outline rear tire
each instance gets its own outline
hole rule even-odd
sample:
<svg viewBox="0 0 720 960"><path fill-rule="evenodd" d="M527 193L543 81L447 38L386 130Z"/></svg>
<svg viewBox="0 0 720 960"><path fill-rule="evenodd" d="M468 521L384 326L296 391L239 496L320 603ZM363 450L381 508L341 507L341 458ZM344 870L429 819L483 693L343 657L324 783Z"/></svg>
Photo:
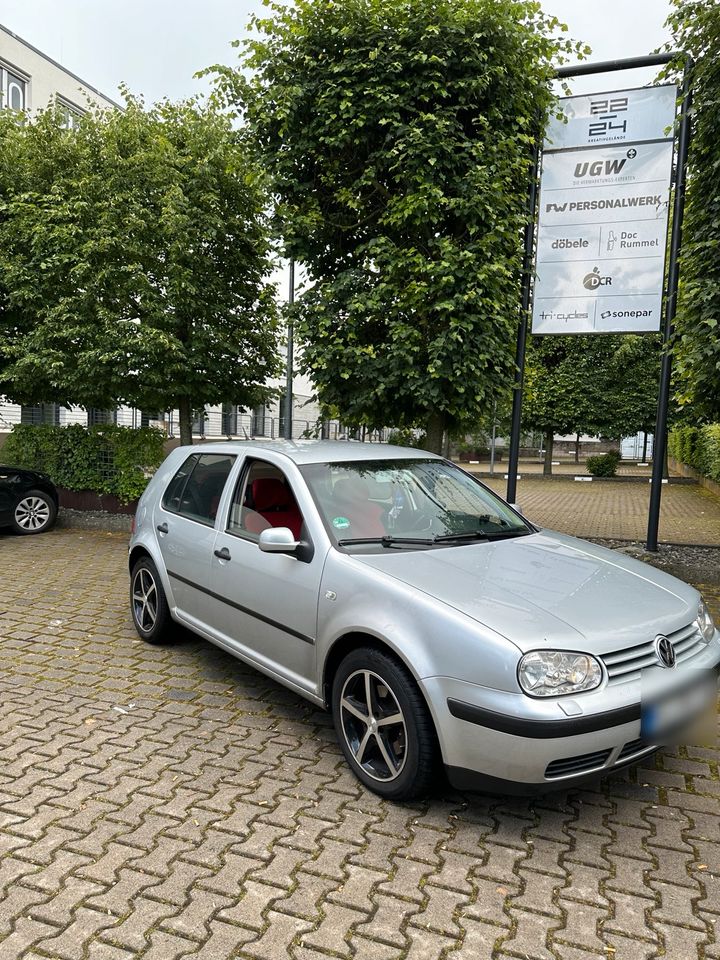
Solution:
<svg viewBox="0 0 720 960"><path fill-rule="evenodd" d="M57 507L54 500L48 494L41 490L30 490L22 495L14 507L12 517L12 527L17 534L24 535L33 535L42 533L52 528L57 516Z"/></svg>
<svg viewBox="0 0 720 960"><path fill-rule="evenodd" d="M174 624L171 617L164 589L156 566L149 556L141 556L132 568L130 583L130 605L133 622L138 635L147 642L152 644L167 643L173 639L171 635Z"/></svg>
<svg viewBox="0 0 720 960"><path fill-rule="evenodd" d="M337 738L350 767L364 785L385 799L394 800L407 800L427 794L432 786L437 768L438 750L436 732L426 703L414 679L405 666L392 655L371 647L363 647L350 652L341 663L333 680L332 695L332 710Z"/></svg>

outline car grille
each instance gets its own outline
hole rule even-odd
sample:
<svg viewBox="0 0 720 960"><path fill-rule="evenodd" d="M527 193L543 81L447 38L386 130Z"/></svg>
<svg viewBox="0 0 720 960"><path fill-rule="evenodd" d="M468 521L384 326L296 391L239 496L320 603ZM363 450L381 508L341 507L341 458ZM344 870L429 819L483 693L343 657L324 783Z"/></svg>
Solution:
<svg viewBox="0 0 720 960"><path fill-rule="evenodd" d="M603 767L610 755L611 748L590 753L553 761L546 767L545 777L549 779L575 774L579 774L592 771Z"/></svg>
<svg viewBox="0 0 720 960"><path fill-rule="evenodd" d="M658 666L659 662L655 650L655 639L619 651L603 655L602 659L607 670L609 683L614 684L639 680L643 667ZM696 623L694 622L679 630L667 635L675 650L677 664L688 660L695 656L705 644Z"/></svg>
<svg viewBox="0 0 720 960"><path fill-rule="evenodd" d="M619 763L634 756L642 754L643 752L657 749L657 745L649 742L641 738L625 743L615 762Z"/></svg>

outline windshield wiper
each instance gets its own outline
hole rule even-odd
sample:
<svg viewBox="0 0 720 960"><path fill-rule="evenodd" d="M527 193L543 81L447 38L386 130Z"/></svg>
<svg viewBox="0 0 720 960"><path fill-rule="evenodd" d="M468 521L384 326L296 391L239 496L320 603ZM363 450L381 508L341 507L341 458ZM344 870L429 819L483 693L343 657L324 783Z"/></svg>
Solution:
<svg viewBox="0 0 720 960"><path fill-rule="evenodd" d="M356 538L342 539L338 540L338 545L343 546L369 544L379 544L385 547L389 547L399 544L410 544L431 545L436 541L432 538L423 538L395 537L387 535L380 537Z"/></svg>
<svg viewBox="0 0 720 960"><path fill-rule="evenodd" d="M487 541L513 538L527 535L533 531L516 529L517 530L488 532L480 531L468 531L435 536L433 542L437 543L442 542L449 542L461 540L480 540Z"/></svg>

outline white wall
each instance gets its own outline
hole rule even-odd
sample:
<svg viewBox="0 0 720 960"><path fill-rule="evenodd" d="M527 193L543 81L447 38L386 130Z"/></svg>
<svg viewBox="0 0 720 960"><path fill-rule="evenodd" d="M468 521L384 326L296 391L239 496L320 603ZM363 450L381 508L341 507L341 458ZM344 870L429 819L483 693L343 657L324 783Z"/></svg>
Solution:
<svg viewBox="0 0 720 960"><path fill-rule="evenodd" d="M0 66L8 68L27 82L27 109L32 112L45 107L58 95L81 109L87 109L90 102L103 108L116 109L119 105L46 56L5 28L0 25Z"/></svg>

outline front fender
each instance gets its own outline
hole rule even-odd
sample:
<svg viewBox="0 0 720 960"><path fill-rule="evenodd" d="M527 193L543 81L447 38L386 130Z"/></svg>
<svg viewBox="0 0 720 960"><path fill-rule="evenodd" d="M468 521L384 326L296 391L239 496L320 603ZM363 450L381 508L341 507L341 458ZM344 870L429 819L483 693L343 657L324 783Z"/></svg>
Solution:
<svg viewBox="0 0 720 960"><path fill-rule="evenodd" d="M428 677L447 676L514 693L520 692L515 669L522 652L513 643L470 617L413 587L367 565L333 548L326 559L318 605L318 665L322 673L328 656L334 645L347 634L364 633L384 643L402 660L419 683Z"/></svg>

